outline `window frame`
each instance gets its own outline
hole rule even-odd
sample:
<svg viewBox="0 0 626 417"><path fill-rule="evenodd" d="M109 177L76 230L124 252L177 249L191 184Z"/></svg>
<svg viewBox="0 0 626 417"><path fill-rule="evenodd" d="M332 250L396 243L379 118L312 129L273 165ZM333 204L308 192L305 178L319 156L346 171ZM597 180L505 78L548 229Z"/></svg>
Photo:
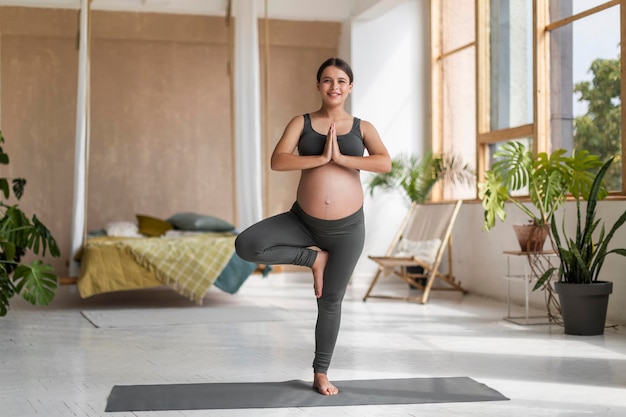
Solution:
<svg viewBox="0 0 626 417"><path fill-rule="evenodd" d="M532 138L533 147L532 151L536 154L549 148L549 69L549 45L548 32L539 28L545 27L548 21L548 11L549 1L539 0L534 0L532 10L533 33L532 40L532 87L533 115L531 123L504 129L491 130L490 125L490 36L490 7L489 0L476 0L477 34L477 71L480 75L477 79L477 130L476 135L478 178L479 182L484 181L484 171L488 169L489 145L519 139Z"/></svg>
<svg viewBox="0 0 626 417"><path fill-rule="evenodd" d="M443 98L444 82L444 61L448 58L471 48L476 48L476 39L448 50L444 50L443 29L443 2L452 0L430 0L430 47L431 69L430 73L431 99L430 105L431 113L430 121L431 143L431 150L435 153L440 153L444 151L444 102ZM431 199L434 201L444 201L444 195L443 188L440 183L436 183L431 192Z"/></svg>
<svg viewBox="0 0 626 417"><path fill-rule="evenodd" d="M532 39L532 96L533 106L531 123L504 129L490 130L490 0L474 0L475 14L475 36L473 42L450 51L443 51L442 28L443 2L448 0L431 0L431 111L432 149L440 152L443 148L443 109L442 92L444 83L443 60L448 56L470 47L476 47L476 158L477 184L484 181L484 174L489 162L489 145L511 140L532 138L532 150L534 154L541 152L551 152L550 111L550 32L560 27L613 7L619 7L620 19L620 63L622 75L626 69L626 0L608 0L601 4L586 10L558 20L550 22L550 0L533 0L532 11L533 34ZM621 77L621 94L622 162L622 191L610 192L613 197L626 197L626 104L626 75ZM442 194L441 190L432 198L441 199Z"/></svg>

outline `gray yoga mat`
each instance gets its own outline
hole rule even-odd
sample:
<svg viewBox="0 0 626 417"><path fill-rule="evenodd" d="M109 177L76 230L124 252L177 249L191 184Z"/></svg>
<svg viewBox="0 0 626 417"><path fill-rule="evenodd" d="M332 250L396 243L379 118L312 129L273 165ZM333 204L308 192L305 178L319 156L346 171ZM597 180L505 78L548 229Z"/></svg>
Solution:
<svg viewBox="0 0 626 417"><path fill-rule="evenodd" d="M364 405L435 403L509 400L502 394L468 377L445 377L437 378L381 379L342 381L333 382L340 390L340 394L333 396L322 396L311 387L311 382L296 380L281 382L238 383L214 383L114 386L107 402L105 412L175 410L228 409L305 407Z"/></svg>

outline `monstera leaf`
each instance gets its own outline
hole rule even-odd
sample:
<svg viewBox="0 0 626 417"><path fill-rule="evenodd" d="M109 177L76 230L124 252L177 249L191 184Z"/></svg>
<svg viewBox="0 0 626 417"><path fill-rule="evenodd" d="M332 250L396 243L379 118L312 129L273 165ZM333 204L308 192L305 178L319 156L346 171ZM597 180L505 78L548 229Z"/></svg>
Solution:
<svg viewBox="0 0 626 417"><path fill-rule="evenodd" d="M46 256L46 252L55 257L60 256L60 251L56 242L50 231L35 214L29 219L18 205L8 205L0 199L0 317L8 314L10 299L18 293L27 301L35 305L48 305L53 298L57 287L57 278L51 266L39 260L33 261L30 265L22 262L22 257L31 251L36 255ZM0 195L6 199L10 198L11 190L18 201L22 198L26 182L23 178L0 178ZM9 163L9 157L0 145L0 164L5 165ZM0 144L4 143L4 138L0 131Z"/></svg>

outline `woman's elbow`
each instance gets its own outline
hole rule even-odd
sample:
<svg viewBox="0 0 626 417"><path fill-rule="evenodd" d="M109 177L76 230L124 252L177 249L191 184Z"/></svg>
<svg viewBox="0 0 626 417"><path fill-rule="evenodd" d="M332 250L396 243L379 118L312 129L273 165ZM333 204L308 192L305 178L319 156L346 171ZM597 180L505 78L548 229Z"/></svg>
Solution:
<svg viewBox="0 0 626 417"><path fill-rule="evenodd" d="M392 166L391 159L388 157L381 161L380 168L380 173L387 173L391 171Z"/></svg>
<svg viewBox="0 0 626 417"><path fill-rule="evenodd" d="M282 159L279 155L275 155L271 157L270 162L270 166L271 170L276 171L280 171L284 170L284 165L283 161L280 160Z"/></svg>

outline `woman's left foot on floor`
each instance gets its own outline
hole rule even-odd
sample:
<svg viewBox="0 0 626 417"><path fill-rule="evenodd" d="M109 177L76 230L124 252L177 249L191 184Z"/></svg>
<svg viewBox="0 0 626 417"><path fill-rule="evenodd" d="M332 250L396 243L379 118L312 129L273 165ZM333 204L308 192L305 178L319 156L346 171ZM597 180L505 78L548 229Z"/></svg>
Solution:
<svg viewBox="0 0 626 417"><path fill-rule="evenodd" d="M329 381L326 374L320 373L315 373L314 375L313 388L317 390L320 394L325 395L334 395L338 394L339 390L333 385Z"/></svg>

